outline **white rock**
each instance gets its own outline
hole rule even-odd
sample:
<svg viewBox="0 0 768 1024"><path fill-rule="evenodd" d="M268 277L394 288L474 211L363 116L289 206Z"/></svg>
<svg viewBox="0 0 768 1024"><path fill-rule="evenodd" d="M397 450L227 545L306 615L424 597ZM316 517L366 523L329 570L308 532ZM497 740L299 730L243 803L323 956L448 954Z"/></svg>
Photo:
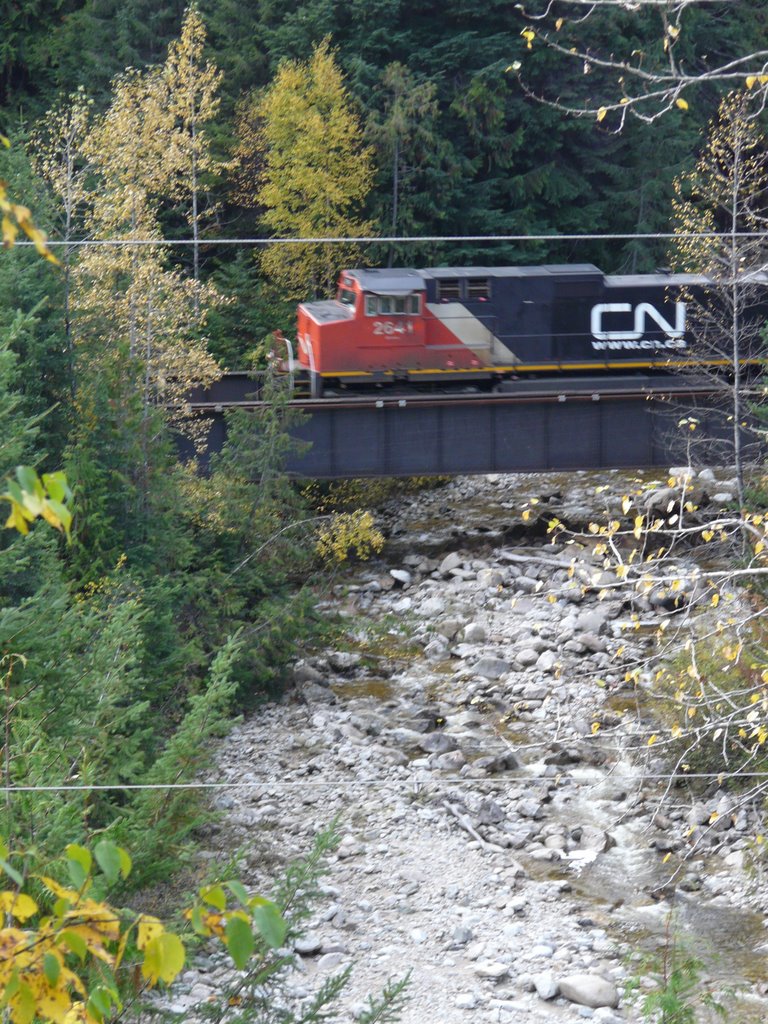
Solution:
<svg viewBox="0 0 768 1024"><path fill-rule="evenodd" d="M585 973L572 975L559 979L560 995L572 1002L593 1008L604 1007L618 1007L618 993L616 987L610 982L598 975Z"/></svg>
<svg viewBox="0 0 768 1024"><path fill-rule="evenodd" d="M532 981L536 991L540 998L544 1000L550 1000L555 998L559 993L559 986L552 972L548 971L533 975Z"/></svg>
<svg viewBox="0 0 768 1024"><path fill-rule="evenodd" d="M317 962L317 967L318 971L329 971L333 970L341 964L344 959L344 954L340 952L333 952L331 953L327 953L320 957Z"/></svg>
<svg viewBox="0 0 768 1024"><path fill-rule="evenodd" d="M392 569L390 572L390 576L397 582L404 586L408 586L412 581L412 574L406 570Z"/></svg>
<svg viewBox="0 0 768 1024"><path fill-rule="evenodd" d="M439 567L439 571L442 575L446 575L452 570L461 566L462 564L462 558L458 553L452 552L444 557Z"/></svg>
<svg viewBox="0 0 768 1024"><path fill-rule="evenodd" d="M510 666L507 662L499 658L489 656L480 659L473 668L474 673L488 679L498 679L508 671Z"/></svg>
<svg viewBox="0 0 768 1024"><path fill-rule="evenodd" d="M469 623L464 629L463 634L463 638L466 643L483 643L486 639L486 631L484 627L477 623Z"/></svg>
<svg viewBox="0 0 768 1024"><path fill-rule="evenodd" d="M499 980L504 977L509 973L509 966L498 962L485 961L475 964L473 969L478 976L493 980Z"/></svg>
<svg viewBox="0 0 768 1024"><path fill-rule="evenodd" d="M474 993L468 992L458 994L455 999L455 1006L460 1009L465 1009L469 1010L474 1009L478 1006L479 1002L478 996Z"/></svg>

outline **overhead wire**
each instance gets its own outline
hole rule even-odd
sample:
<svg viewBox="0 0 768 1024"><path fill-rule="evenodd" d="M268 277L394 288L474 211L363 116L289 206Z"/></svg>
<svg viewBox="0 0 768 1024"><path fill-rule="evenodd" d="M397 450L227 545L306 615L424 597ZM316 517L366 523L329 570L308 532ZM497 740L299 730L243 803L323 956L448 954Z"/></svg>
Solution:
<svg viewBox="0 0 768 1024"><path fill-rule="evenodd" d="M281 780L222 782L154 783L150 784L130 783L99 784L23 785L0 785L1 794L55 792L129 791L182 791L205 790L304 789L309 788L347 790L360 787L394 789L428 785L457 786L502 785L509 782L549 782L568 777L566 769L554 775L538 777L529 772L519 771L504 772L497 777L469 778L425 778L418 776L400 779L375 779ZM643 780L720 780L737 777L741 779L768 779L768 771L742 772L649 772L637 770ZM612 771L606 771L606 778L611 777Z"/></svg>
<svg viewBox="0 0 768 1024"><path fill-rule="evenodd" d="M320 236L263 238L207 238L203 239L131 238L89 239L71 240L51 239L45 240L48 247L77 248L138 246L151 247L246 245L259 246L313 244L383 244L528 242L585 241L612 241L731 238L763 238L764 232L667 232L645 233L615 233L606 232L589 234L514 234L468 235L370 236L353 236L331 237ZM26 238L15 241L15 247L32 246L38 244Z"/></svg>

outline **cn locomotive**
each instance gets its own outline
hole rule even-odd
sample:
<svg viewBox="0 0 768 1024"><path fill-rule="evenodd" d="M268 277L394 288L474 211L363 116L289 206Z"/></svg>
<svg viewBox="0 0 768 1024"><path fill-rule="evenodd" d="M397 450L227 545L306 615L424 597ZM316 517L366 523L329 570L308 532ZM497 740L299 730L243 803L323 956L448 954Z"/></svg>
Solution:
<svg viewBox="0 0 768 1024"><path fill-rule="evenodd" d="M335 299L300 304L297 317L297 360L291 364L310 381L312 397L321 397L324 391L402 383L415 388L473 384L489 390L505 380L534 375L602 373L631 373L638 370L671 372L692 362L685 298L707 284L703 277L668 274L609 276L591 264L524 267L401 269L348 269L341 273ZM707 363L728 361L710 358Z"/></svg>

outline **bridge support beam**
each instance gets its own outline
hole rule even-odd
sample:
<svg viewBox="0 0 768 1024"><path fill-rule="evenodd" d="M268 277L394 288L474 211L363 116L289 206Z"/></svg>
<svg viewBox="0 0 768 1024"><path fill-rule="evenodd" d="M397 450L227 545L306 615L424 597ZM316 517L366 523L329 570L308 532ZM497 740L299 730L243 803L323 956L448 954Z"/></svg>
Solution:
<svg viewBox="0 0 768 1024"><path fill-rule="evenodd" d="M293 403L304 410L307 419L292 431L298 439L311 443L308 451L291 457L287 468L294 476L324 478L563 471L582 469L653 468L688 463L692 455L699 461L722 465L731 462L727 417L717 409L718 395L684 386L664 392L625 391L617 387L591 391L582 385L569 392L523 390L514 394L336 399ZM220 447L224 436L222 404L258 408L258 403L227 399L221 404L194 402L201 411L215 414L210 441L213 451ZM695 421L695 431L689 430L685 421Z"/></svg>

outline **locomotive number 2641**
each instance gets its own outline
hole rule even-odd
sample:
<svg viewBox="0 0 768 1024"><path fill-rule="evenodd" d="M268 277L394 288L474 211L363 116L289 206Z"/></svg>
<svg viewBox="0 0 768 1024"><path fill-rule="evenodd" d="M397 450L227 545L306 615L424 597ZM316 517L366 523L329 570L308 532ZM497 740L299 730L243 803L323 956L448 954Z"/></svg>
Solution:
<svg viewBox="0 0 768 1024"><path fill-rule="evenodd" d="M413 334L413 323L410 321L405 322L407 323L376 320L373 324L373 335L384 335L389 336L397 334Z"/></svg>

